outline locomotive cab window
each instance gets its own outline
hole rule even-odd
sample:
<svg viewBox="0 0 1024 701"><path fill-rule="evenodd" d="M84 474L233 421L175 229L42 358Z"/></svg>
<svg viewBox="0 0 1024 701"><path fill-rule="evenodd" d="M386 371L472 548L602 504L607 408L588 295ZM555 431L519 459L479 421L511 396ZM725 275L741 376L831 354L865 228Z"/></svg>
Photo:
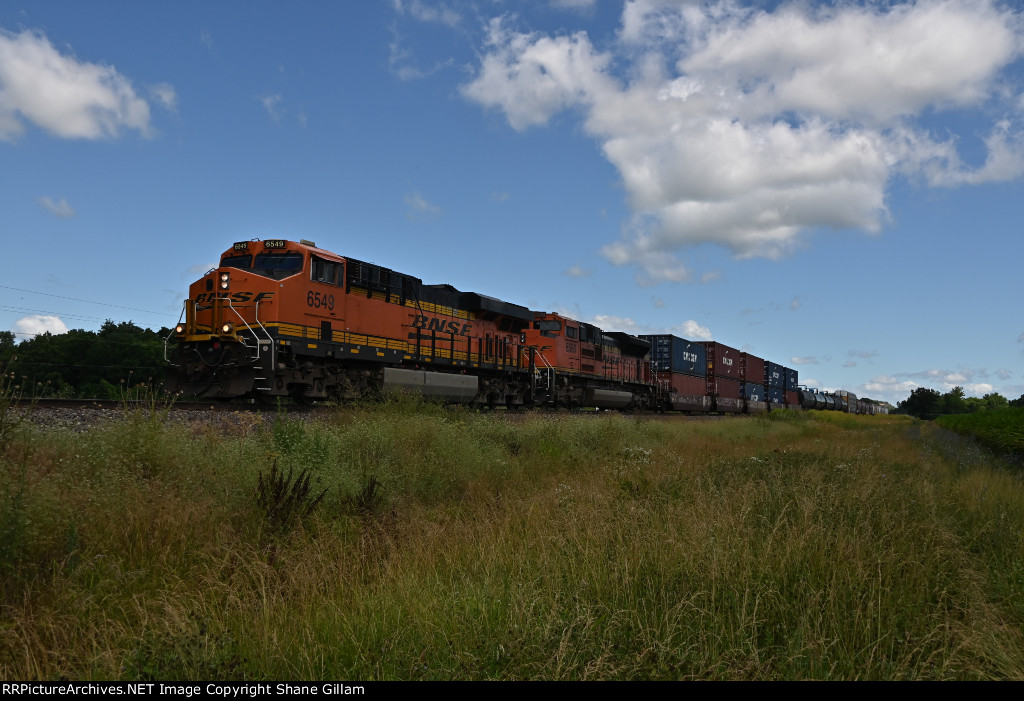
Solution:
<svg viewBox="0 0 1024 701"><path fill-rule="evenodd" d="M335 284L338 264L334 262L324 260L318 257L314 256L312 260L311 273L311 280L329 284Z"/></svg>
<svg viewBox="0 0 1024 701"><path fill-rule="evenodd" d="M282 279L301 272L304 261L303 254L296 252L285 252L281 253L268 253L257 255L255 259L254 270L258 274L275 279Z"/></svg>
<svg viewBox="0 0 1024 701"><path fill-rule="evenodd" d="M252 255L240 255L236 256L226 256L221 260L220 265L222 267L230 267L240 269L250 269L252 266Z"/></svg>
<svg viewBox="0 0 1024 701"><path fill-rule="evenodd" d="M535 321L532 327L536 330L540 330L542 336L553 338L556 337L561 330L561 322L556 320L542 320L540 321Z"/></svg>

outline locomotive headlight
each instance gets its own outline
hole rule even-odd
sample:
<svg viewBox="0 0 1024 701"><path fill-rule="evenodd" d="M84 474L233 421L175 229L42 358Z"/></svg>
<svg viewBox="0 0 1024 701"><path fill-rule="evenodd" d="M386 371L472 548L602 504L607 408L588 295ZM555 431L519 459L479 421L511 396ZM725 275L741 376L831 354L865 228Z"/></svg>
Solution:
<svg viewBox="0 0 1024 701"><path fill-rule="evenodd" d="M220 289L225 290L229 289L230 280L230 276L229 272L221 272L219 276L219 283Z"/></svg>
<svg viewBox="0 0 1024 701"><path fill-rule="evenodd" d="M221 335L228 335L232 334L233 330L233 324L229 322L225 322L220 328Z"/></svg>
<svg viewBox="0 0 1024 701"><path fill-rule="evenodd" d="M186 330L186 326L182 324L178 324L175 328L175 333L178 335L184 335Z"/></svg>

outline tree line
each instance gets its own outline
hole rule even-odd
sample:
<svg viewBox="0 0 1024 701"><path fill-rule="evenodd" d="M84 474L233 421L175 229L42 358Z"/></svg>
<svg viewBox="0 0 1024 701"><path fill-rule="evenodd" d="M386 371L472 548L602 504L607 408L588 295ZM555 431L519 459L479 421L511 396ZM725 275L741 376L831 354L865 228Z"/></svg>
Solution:
<svg viewBox="0 0 1024 701"><path fill-rule="evenodd" d="M118 399L124 397L130 388L142 384L161 387L165 376L164 340L171 330L166 327L156 331L140 327L130 321L118 322L107 320L98 331L76 329L60 334L42 333L15 345L15 335L9 331L0 331L0 371L13 373L22 384L22 391L27 395L52 397Z"/></svg>
<svg viewBox="0 0 1024 701"><path fill-rule="evenodd" d="M944 394L933 389L922 387L915 388L907 399L898 403L895 413L907 414L924 419L933 419L939 415L954 414L968 414L1005 408L1009 406L1024 407L1024 395L1017 399L1010 400L997 393L989 393L980 398L976 397L966 397L963 387L957 386Z"/></svg>

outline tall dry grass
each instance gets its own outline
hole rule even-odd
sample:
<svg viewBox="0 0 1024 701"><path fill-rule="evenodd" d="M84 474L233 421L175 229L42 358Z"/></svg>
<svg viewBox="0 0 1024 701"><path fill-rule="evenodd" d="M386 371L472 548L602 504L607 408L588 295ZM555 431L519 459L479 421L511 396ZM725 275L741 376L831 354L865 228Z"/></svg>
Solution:
<svg viewBox="0 0 1024 701"><path fill-rule="evenodd" d="M1023 678L1024 502L1020 478L977 447L902 418L816 415L708 420L556 415L504 416L395 400L305 422L279 416L269 425L175 427L134 415L82 435L21 429L3 457L5 488L22 483L24 497L14 514L10 498L0 508L21 524L19 546L8 555L0 602L0 674L3 678L246 679L300 678L419 679L972 679ZM315 489L328 492L313 513L285 530L270 522L254 497L260 474L276 461L283 469L308 470Z"/></svg>

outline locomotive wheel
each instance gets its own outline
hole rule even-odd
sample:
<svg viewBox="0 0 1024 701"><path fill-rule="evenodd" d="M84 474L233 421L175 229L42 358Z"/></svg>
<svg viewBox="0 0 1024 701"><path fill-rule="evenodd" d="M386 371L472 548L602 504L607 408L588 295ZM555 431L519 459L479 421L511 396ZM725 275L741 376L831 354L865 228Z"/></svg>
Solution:
<svg viewBox="0 0 1024 701"><path fill-rule="evenodd" d="M255 404L262 406L270 406L276 403L275 397L260 391L255 391L252 393Z"/></svg>
<svg viewBox="0 0 1024 701"><path fill-rule="evenodd" d="M307 406L315 405L316 399L307 395L305 388L302 389L298 389L292 392L290 396L298 405Z"/></svg>

